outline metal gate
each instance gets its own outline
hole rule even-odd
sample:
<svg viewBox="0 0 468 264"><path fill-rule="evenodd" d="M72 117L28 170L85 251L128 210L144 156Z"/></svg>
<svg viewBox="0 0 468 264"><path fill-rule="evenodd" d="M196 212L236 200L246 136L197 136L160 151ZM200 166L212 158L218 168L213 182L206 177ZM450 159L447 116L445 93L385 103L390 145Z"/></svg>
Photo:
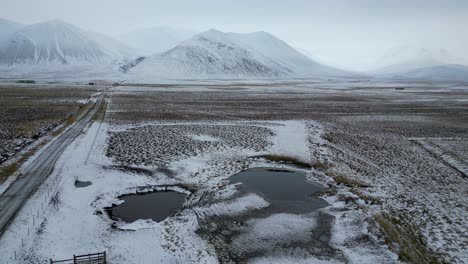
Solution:
<svg viewBox="0 0 468 264"><path fill-rule="evenodd" d="M55 261L51 259L50 260L50 264L60 263L63 264L105 264L107 263L106 258L106 251L103 252L86 254L84 255L74 255L72 259L59 260Z"/></svg>

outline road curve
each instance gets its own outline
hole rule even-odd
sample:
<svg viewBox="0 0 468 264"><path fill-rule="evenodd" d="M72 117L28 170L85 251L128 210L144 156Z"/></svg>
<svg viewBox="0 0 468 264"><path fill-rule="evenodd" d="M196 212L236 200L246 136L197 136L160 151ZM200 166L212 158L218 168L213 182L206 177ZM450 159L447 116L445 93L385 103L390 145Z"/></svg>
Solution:
<svg viewBox="0 0 468 264"><path fill-rule="evenodd" d="M37 188L51 173L57 160L63 152L81 132L92 118L98 111L104 97L101 93L93 107L85 116L76 122L68 129L49 144L36 157L28 166L22 169L23 174L17 178L0 197L0 236L4 232L8 225L14 218L16 214L29 197L34 193Z"/></svg>

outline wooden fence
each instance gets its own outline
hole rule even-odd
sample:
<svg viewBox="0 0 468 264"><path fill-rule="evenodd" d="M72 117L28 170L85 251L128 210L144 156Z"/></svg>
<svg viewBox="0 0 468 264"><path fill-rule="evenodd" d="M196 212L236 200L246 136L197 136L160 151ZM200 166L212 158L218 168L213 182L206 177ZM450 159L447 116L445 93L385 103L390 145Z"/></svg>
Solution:
<svg viewBox="0 0 468 264"><path fill-rule="evenodd" d="M72 259L59 260L55 261L51 259L50 260L50 264L60 263L63 264L107 264L106 257L106 253L105 251L103 252L81 255L74 255Z"/></svg>

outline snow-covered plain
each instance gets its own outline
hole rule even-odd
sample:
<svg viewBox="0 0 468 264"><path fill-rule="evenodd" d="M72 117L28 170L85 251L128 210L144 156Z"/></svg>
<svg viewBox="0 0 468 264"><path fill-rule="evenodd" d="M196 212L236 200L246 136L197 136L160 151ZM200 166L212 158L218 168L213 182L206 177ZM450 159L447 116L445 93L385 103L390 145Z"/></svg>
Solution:
<svg viewBox="0 0 468 264"><path fill-rule="evenodd" d="M421 83L329 82L258 85L232 84L227 86L220 82L208 85L162 87L158 88L137 86L110 88L111 98L105 123L92 125L66 151L59 161L53 174L29 201L0 241L0 261L8 263L28 263L68 257L77 254L107 250L110 260L117 263L218 263L222 252L205 234L200 234L200 227L211 227L232 236L233 253L258 255L247 260L252 263L399 263L396 246L385 243L373 218L384 212L401 212L402 222L408 214L412 223L420 223L421 233L428 247L455 263L464 263L467 253L463 248L464 198L462 194L467 180L454 173L450 165L463 171L466 147L460 133L464 131L463 123L450 123L460 117L460 109L465 109L466 87L452 84L435 84L428 87ZM229 184L228 177L244 169L255 167L293 168L289 164L272 162L252 157L267 154L285 155L318 165L316 169L296 169L306 171L308 180L329 187L321 196L331 205L317 212L303 215L279 214L259 217L249 213L265 209L269 203L259 195L238 193L235 185ZM160 223L149 220L139 220L133 223L115 222L104 212L104 207L123 202L118 197L123 194L164 189L167 184L174 190L190 193L180 212ZM235 230L219 229L219 219L237 219L245 217ZM305 237L305 233L315 234L324 228L320 214L328 217L330 237ZM311 240L329 243L327 254L306 250L312 246ZM92 182L91 187L75 188L75 180ZM428 145L428 151L413 144L411 139ZM339 173L354 181L340 183ZM333 164L329 170L320 169L321 164ZM278 227L270 234L266 226ZM256 247L243 247L248 243L254 243ZM435 138L434 134L443 134L444 138ZM446 109L447 101L454 105ZM397 86L406 90L394 90Z"/></svg>

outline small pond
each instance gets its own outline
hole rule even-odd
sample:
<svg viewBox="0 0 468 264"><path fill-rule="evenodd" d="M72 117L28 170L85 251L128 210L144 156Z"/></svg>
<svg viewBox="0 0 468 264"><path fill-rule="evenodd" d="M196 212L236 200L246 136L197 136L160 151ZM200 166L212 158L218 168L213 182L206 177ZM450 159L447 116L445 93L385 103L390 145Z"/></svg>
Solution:
<svg viewBox="0 0 468 264"><path fill-rule="evenodd" d="M92 182L88 181L82 181L76 180L74 184L76 186L74 187L80 188L84 188L89 186L92 185Z"/></svg>
<svg viewBox="0 0 468 264"><path fill-rule="evenodd" d="M289 213L298 214L307 213L327 206L328 204L322 199L314 197L315 193L326 190L322 186L306 181L306 177L305 173L298 171L270 168L251 168L230 177L231 183L242 183L241 190L250 193L256 193L270 203L268 210L272 213Z"/></svg>
<svg viewBox="0 0 468 264"><path fill-rule="evenodd" d="M133 222L140 219L151 219L157 222L159 222L165 219L181 209L182 206L186 197L186 194L173 191L159 191L143 194L135 194L125 195L120 197L124 202L124 203L107 209L109 216L114 219L120 219L126 222Z"/></svg>

